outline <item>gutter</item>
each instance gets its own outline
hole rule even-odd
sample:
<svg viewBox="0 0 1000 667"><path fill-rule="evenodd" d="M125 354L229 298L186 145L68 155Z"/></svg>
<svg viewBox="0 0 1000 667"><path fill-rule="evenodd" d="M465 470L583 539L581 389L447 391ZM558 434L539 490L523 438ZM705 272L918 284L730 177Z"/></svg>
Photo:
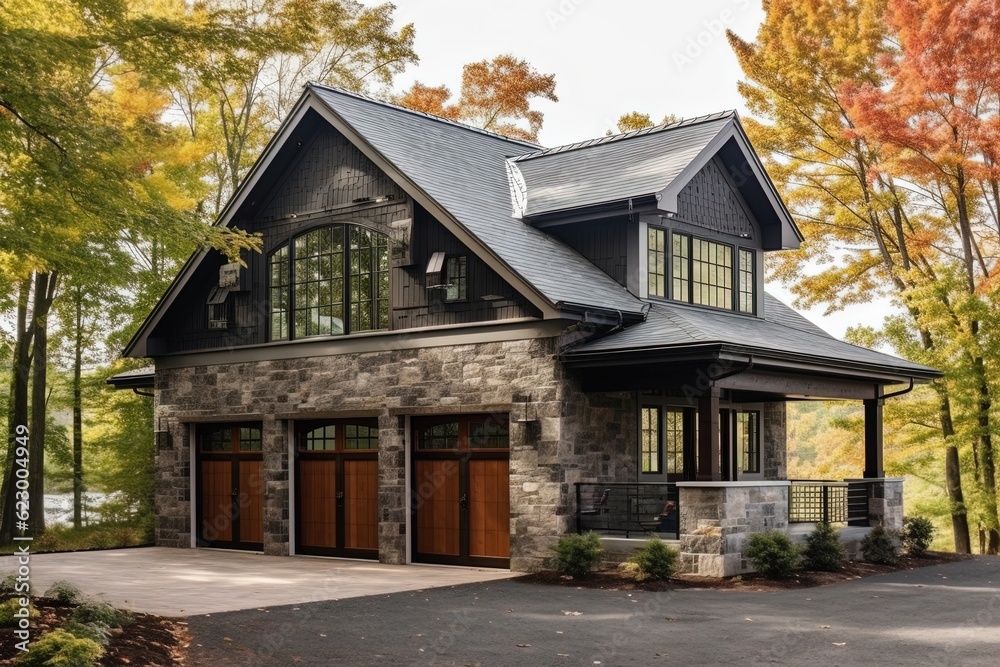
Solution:
<svg viewBox="0 0 1000 667"><path fill-rule="evenodd" d="M604 325L610 325L614 327L613 332L631 325L645 321L646 317L645 310L637 312L629 312L618 309L605 308L571 302L562 301L555 304L560 313L565 319L574 320L589 324Z"/></svg>

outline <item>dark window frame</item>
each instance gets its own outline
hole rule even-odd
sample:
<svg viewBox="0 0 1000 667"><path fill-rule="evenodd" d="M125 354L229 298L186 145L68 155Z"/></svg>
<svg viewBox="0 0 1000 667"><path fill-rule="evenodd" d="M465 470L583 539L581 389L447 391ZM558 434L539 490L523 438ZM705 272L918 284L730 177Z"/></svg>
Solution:
<svg viewBox="0 0 1000 667"><path fill-rule="evenodd" d="M389 236L378 230L361 224L349 222L327 222L300 230L274 247L268 255L265 267L267 281L268 311L268 335L270 341L289 341L385 330L390 328L391 269L389 259ZM329 230L332 241L339 231L341 249L336 253L333 242L329 253L310 253L300 257L296 247L304 242L308 253L309 235L320 235L323 230ZM317 312L317 332L306 327L304 333L297 329L297 312ZM297 266L301 263L305 272L309 266L317 267L316 280L297 280ZM330 291L330 304L324 304L317 299L321 289ZM307 300L314 289L317 296L316 302L298 299L303 289ZM280 253L286 253L278 260L285 269L276 273L273 267ZM275 316L284 322L284 329L274 332ZM340 274L335 276L331 269L339 255ZM321 326L323 316L330 318L329 330ZM333 332L335 318L341 320L340 332ZM325 262L330 266L329 276L320 273ZM284 296L284 304L275 304L275 295ZM358 242L364 236L370 242L362 247ZM284 282L275 282L276 275L283 276Z"/></svg>
<svg viewBox="0 0 1000 667"><path fill-rule="evenodd" d="M413 450L423 452L494 452L510 450L510 428L509 415L503 414L504 419L498 419L496 415L486 414L482 415L467 415L441 416L433 418L420 418L419 429L414 429ZM453 423L458 425L454 436L446 436L455 439L456 447L425 447L425 434L426 430ZM494 425L506 432L499 434L493 434L485 437L506 439L506 445L498 447L486 447L474 446L473 439L473 425Z"/></svg>
<svg viewBox="0 0 1000 667"><path fill-rule="evenodd" d="M647 231L646 296L652 298L662 298L697 306L756 316L758 311L757 304L759 292L757 277L758 248L699 235L686 230L649 225ZM659 294L653 281L657 276L655 259L661 248L661 240L663 252L668 253L664 259L664 290L667 294ZM696 296L698 290L715 290L716 298L712 299ZM720 252L728 255L729 265L717 259ZM695 244L701 244L697 247L711 256L701 260ZM745 257L750 261L747 269L740 261ZM709 277L706 283L700 275L703 271ZM723 305L717 305L720 301L722 295Z"/></svg>
<svg viewBox="0 0 1000 667"><path fill-rule="evenodd" d="M378 451L379 445L378 419L374 417L358 417L352 418L314 419L297 421L295 425L295 447L297 452L311 454L357 453ZM367 430L363 437L356 434L352 438L358 441L365 440L370 446L374 440L374 446L364 447L351 446L352 437L348 434L350 427L360 427ZM319 441L330 442L330 447L316 448L309 448L310 441ZM332 428L334 433L325 432L322 437L310 438L314 433L322 429L326 431Z"/></svg>
<svg viewBox="0 0 1000 667"><path fill-rule="evenodd" d="M735 435L737 443L737 450L740 454L739 473L745 475L760 475L762 466L761 460L762 454L761 410L739 410L736 415L736 422Z"/></svg>
<svg viewBox="0 0 1000 667"><path fill-rule="evenodd" d="M441 284L445 285L442 301L449 303L468 301L468 272L469 264L467 255L446 255L443 270L444 279Z"/></svg>
<svg viewBox="0 0 1000 667"><path fill-rule="evenodd" d="M640 419L639 430L640 434L639 453L639 473L645 475L660 475L664 474L663 457L663 408L658 405L642 405L640 409ZM652 424L653 419L647 420L647 412L655 416L655 424Z"/></svg>

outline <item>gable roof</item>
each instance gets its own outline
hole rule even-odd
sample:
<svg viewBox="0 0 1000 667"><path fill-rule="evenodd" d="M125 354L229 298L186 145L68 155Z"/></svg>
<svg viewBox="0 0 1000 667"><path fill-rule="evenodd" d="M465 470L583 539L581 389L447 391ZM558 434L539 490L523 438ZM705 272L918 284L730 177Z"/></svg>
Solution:
<svg viewBox="0 0 1000 667"><path fill-rule="evenodd" d="M718 155L762 226L764 249L796 248L803 238L751 146L735 111L728 111L551 149L541 150L515 157L510 162L513 195L520 215L527 219L645 197L655 197L659 209L669 213L677 213L677 196L697 172Z"/></svg>
<svg viewBox="0 0 1000 667"><path fill-rule="evenodd" d="M419 192L425 195L456 223L476 238L483 246L557 308L570 304L641 314L642 303L622 286L577 252L557 239L512 217L506 168L506 159L536 146L329 87L310 84L308 90L360 140L401 173Z"/></svg>
<svg viewBox="0 0 1000 667"><path fill-rule="evenodd" d="M646 321L600 339L580 344L562 354L565 360L580 360L605 354L662 351L682 351L686 348L716 345L751 354L809 361L837 370L850 369L880 372L895 376L931 379L942 375L935 369L910 362L894 356L844 342L832 336L771 295L765 293L763 319L726 311L703 308L675 302L656 302L651 305Z"/></svg>

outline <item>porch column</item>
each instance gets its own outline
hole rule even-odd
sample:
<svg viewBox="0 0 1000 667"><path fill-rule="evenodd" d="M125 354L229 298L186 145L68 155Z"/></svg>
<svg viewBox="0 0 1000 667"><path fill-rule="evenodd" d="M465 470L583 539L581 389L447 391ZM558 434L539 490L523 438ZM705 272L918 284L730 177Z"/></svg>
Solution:
<svg viewBox="0 0 1000 667"><path fill-rule="evenodd" d="M883 412L884 398L878 398L864 400L865 422L865 466L863 478L884 478L883 449ZM881 395L881 387L877 387L877 394Z"/></svg>
<svg viewBox="0 0 1000 667"><path fill-rule="evenodd" d="M722 479L720 467L720 416L719 401L721 390L715 386L710 386L699 399L698 408L698 471L697 480L702 481L718 481Z"/></svg>

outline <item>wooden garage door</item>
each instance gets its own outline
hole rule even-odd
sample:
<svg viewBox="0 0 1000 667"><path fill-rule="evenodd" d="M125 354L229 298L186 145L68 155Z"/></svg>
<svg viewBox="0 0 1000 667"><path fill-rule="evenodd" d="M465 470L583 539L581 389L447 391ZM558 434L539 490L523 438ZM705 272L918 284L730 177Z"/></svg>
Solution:
<svg viewBox="0 0 1000 667"><path fill-rule="evenodd" d="M419 562L504 567L509 567L509 422L507 414L413 419L413 466L411 508L413 513L413 543L414 559Z"/></svg>
<svg viewBox="0 0 1000 667"><path fill-rule="evenodd" d="M198 478L197 511L199 518L197 539L200 546L254 550L263 550L264 485L261 428L259 424L215 424L198 426Z"/></svg>
<svg viewBox="0 0 1000 667"><path fill-rule="evenodd" d="M378 558L378 525L377 502L378 478L378 436L377 419L364 419L298 422L296 429L297 449L296 513L296 552L305 554L369 558Z"/></svg>

